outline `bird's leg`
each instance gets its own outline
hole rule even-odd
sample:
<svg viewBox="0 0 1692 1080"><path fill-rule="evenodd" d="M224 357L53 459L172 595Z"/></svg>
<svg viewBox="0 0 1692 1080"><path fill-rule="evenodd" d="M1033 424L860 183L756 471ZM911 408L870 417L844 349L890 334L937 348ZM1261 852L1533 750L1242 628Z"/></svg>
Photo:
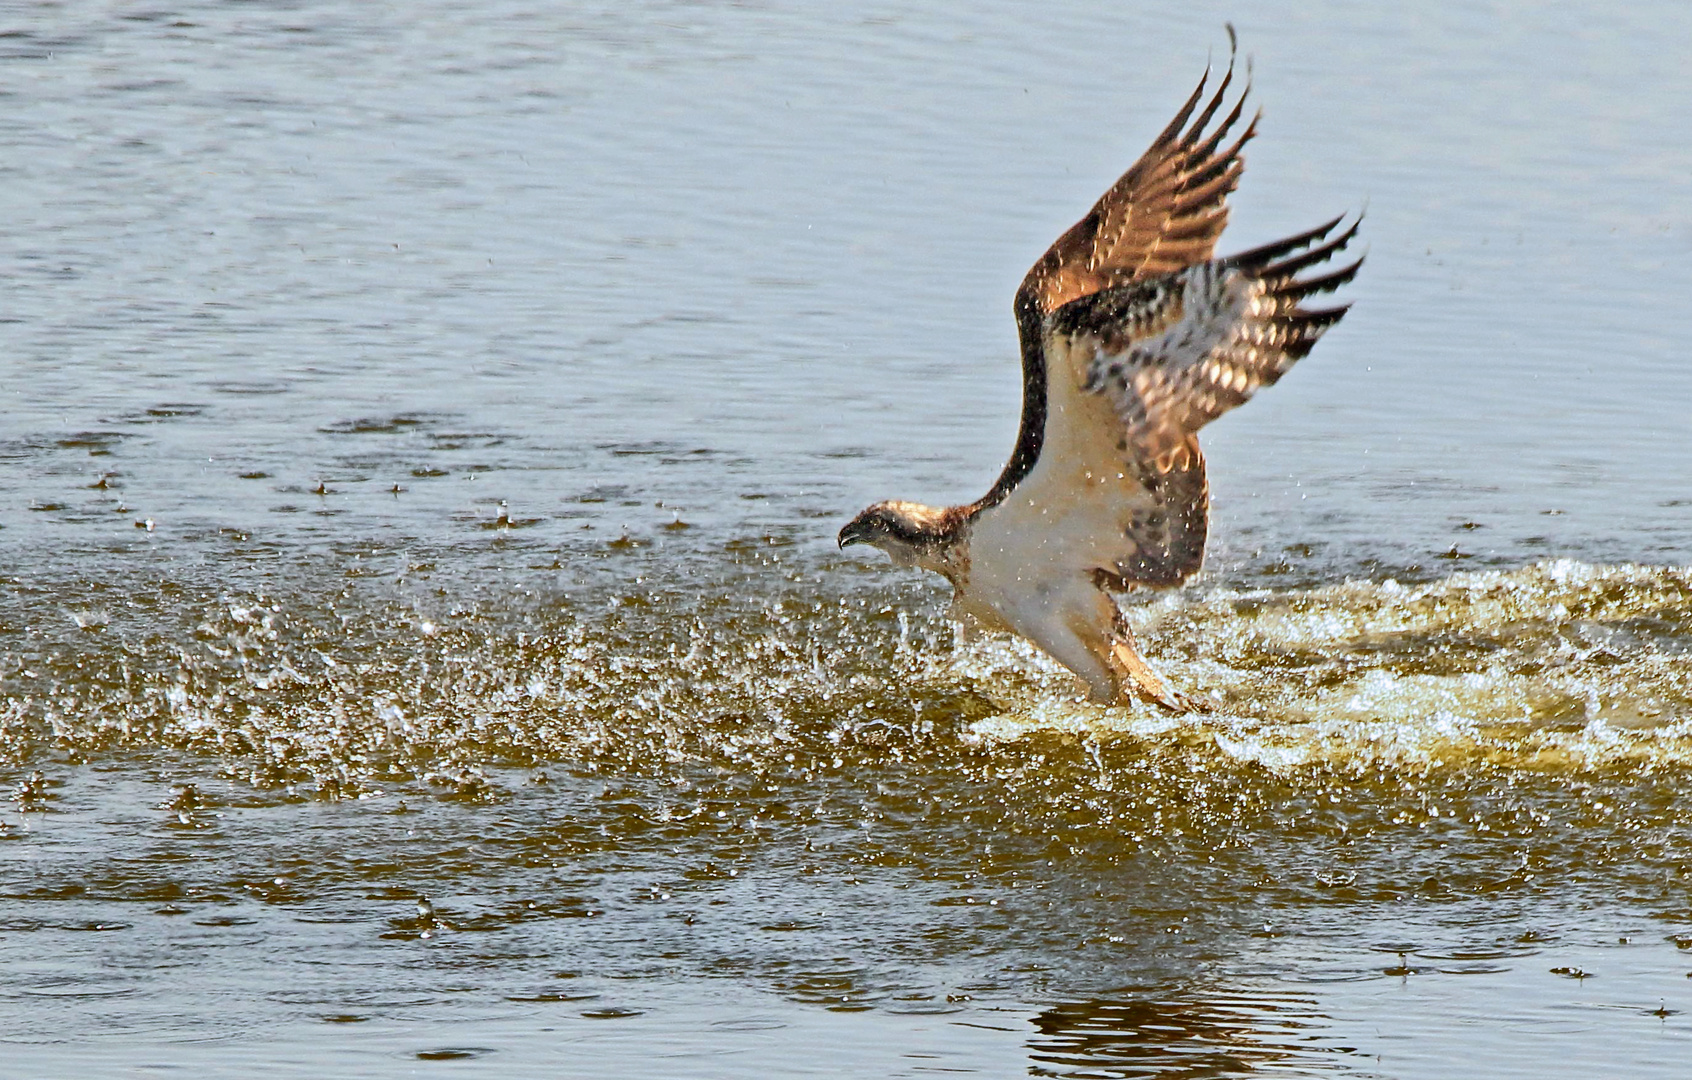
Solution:
<svg viewBox="0 0 1692 1080"><path fill-rule="evenodd" d="M1210 711L1211 706L1203 701L1190 698L1172 689L1163 677L1153 670L1139 653L1137 645L1125 618L1117 611L1113 625L1114 635L1110 656L1111 666L1119 678L1124 696L1132 695L1175 712Z"/></svg>

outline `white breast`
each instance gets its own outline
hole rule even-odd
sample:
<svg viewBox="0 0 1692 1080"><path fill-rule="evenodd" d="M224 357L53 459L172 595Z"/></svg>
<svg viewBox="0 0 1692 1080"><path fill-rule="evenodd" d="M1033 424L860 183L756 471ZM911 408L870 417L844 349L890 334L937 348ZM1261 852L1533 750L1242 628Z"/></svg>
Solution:
<svg viewBox="0 0 1692 1080"><path fill-rule="evenodd" d="M1082 392L1091 349L1056 346L1048 352L1048 407L1042 452L1032 471L1002 502L978 515L970 532L970 595L963 598L966 607L986 605L1018 629L1049 617L1052 608L1096 600L1095 569L1112 569L1123 550L1125 529L1133 512L1155 508L1154 499L1125 468L1126 453L1118 448L1123 425L1105 395Z"/></svg>

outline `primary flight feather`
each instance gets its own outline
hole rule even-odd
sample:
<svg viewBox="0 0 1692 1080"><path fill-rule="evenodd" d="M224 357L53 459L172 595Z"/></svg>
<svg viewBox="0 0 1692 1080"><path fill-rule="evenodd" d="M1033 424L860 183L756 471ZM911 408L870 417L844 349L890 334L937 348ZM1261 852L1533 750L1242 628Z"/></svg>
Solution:
<svg viewBox="0 0 1692 1080"><path fill-rule="evenodd" d="M972 504L944 509L894 500L869 506L841 530L838 544L868 543L888 552L896 564L940 572L954 585L953 616L966 625L1021 634L1080 676L1095 701L1113 703L1136 696L1178 711L1202 706L1177 692L1145 663L1111 594L1139 587L1173 587L1195 574L1202 562L1208 526L1208 483L1196 433L1201 427L1279 379L1346 312L1346 306L1307 308L1302 302L1351 281L1362 261L1307 274L1347 246L1358 224L1340 230L1341 219L1229 258L1212 257L1243 167L1242 148L1256 133L1256 116L1237 133L1246 91L1218 121L1233 79L1233 62L1207 101L1209 72L1163 132L1083 219L1064 233L1029 271L1014 297L1023 363L1023 405L1017 445L992 490Z"/></svg>

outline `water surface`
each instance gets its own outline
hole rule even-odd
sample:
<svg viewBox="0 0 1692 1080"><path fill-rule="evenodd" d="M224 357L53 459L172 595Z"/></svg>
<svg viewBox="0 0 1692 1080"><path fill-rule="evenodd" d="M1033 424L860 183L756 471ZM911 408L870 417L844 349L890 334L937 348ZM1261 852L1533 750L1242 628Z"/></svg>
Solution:
<svg viewBox="0 0 1692 1080"><path fill-rule="evenodd" d="M1692 170L1681 8L1364 12L1336 3L1266 18L1200 4L1102 14L1092 5L797 8L696 5L337 5L6 8L0 246L0 786L0 982L8 1057L32 1074L484 1074L1226 1076L1676 1076L1692 1047L1687 781L1692 778L1692 371L1685 362ZM940 586L832 546L837 526L876 497L966 501L987 488L1013 441L1019 383L1009 297L1025 268L1141 150L1194 83L1235 17L1265 115L1223 249L1247 247L1365 204L1369 258L1348 317L1284 383L1207 431L1216 520L1207 572L1182 592L1128 603L1155 663L1223 706L1199 718L1085 705L1061 670L1016 642L956 643Z"/></svg>

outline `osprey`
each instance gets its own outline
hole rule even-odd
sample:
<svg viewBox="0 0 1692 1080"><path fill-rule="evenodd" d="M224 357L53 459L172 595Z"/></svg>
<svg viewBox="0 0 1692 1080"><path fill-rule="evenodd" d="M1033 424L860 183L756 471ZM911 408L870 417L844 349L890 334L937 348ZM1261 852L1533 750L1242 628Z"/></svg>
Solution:
<svg viewBox="0 0 1692 1080"><path fill-rule="evenodd" d="M1350 306L1305 308L1300 302L1350 282L1363 261L1300 277L1347 246L1359 223L1334 234L1343 218L1225 259L1212 257L1243 167L1241 147L1256 134L1257 116L1227 146L1250 86L1212 131L1233 76L1233 62L1197 117L1210 72L1142 157L1032 266L1014 297L1023 371L1021 423L1015 450L991 490L975 503L942 509L898 500L870 505L839 532L839 546L865 542L886 551L897 565L941 573L956 589L951 615L966 627L1013 632L1031 641L1084 680L1093 701L1111 703L1139 697L1178 712L1205 707L1172 689L1143 659L1111 593L1177 586L1200 569L1209 516L1206 470L1196 435L1201 427L1280 378Z"/></svg>

